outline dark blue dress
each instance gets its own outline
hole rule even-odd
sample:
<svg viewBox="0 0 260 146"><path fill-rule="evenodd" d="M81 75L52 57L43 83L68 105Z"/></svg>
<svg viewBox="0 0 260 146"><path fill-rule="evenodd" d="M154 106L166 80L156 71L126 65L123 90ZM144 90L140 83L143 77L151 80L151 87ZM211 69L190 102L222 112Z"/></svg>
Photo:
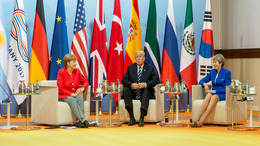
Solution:
<svg viewBox="0 0 260 146"><path fill-rule="evenodd" d="M231 83L231 72L228 70L221 67L221 68L218 75L217 79L215 80L217 74L217 70L215 69L211 70L211 72L205 77L199 81L199 84L203 86L203 83L208 83L206 82L212 81L212 90L214 90L217 92L212 95L218 95L220 99L220 101L226 99L226 86L229 86Z"/></svg>

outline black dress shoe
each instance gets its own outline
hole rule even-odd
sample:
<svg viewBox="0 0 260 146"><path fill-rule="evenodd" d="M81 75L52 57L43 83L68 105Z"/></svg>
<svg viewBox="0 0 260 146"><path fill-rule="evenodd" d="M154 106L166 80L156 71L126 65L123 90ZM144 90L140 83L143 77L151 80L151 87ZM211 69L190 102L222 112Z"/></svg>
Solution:
<svg viewBox="0 0 260 146"><path fill-rule="evenodd" d="M78 122L76 122L75 126L79 128L84 128L86 126L80 121Z"/></svg>
<svg viewBox="0 0 260 146"><path fill-rule="evenodd" d="M138 125L139 127L143 127L144 125L144 120L142 119L140 119Z"/></svg>
<svg viewBox="0 0 260 146"><path fill-rule="evenodd" d="M83 125L86 127L84 128L88 128L90 125L86 119L83 123Z"/></svg>
<svg viewBox="0 0 260 146"><path fill-rule="evenodd" d="M130 118L130 120L128 124L128 126L131 126L136 124L136 122L134 118Z"/></svg>

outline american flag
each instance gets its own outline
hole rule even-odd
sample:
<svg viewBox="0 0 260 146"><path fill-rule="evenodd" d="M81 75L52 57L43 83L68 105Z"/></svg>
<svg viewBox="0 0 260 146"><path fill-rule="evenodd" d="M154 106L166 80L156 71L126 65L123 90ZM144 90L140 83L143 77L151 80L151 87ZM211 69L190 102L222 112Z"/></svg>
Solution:
<svg viewBox="0 0 260 146"><path fill-rule="evenodd" d="M82 0L78 0L76 12L76 15L74 29L74 33L72 45L72 52L76 57L77 55L77 68L79 68L84 76L87 78L88 78L88 65L87 48L87 44L86 27L85 10L84 1Z"/></svg>

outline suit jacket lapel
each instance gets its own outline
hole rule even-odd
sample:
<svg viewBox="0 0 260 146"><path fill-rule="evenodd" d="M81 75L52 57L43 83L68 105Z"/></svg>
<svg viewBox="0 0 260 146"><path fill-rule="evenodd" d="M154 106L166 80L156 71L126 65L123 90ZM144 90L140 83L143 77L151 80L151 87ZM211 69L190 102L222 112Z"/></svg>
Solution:
<svg viewBox="0 0 260 146"><path fill-rule="evenodd" d="M217 81L217 80L222 78L222 71L223 73L222 69L223 71L222 67L223 68L222 66L218 74L218 77L216 78L217 72L216 70L215 77L216 79L214 79L215 85ZM216 82L215 83L215 81L216 81Z"/></svg>
<svg viewBox="0 0 260 146"><path fill-rule="evenodd" d="M142 70L141 81L143 81L143 77L144 77L147 71L147 66L145 62Z"/></svg>
<svg viewBox="0 0 260 146"><path fill-rule="evenodd" d="M137 64L135 64L134 71L135 76L134 76L136 84L138 81L137 68Z"/></svg>

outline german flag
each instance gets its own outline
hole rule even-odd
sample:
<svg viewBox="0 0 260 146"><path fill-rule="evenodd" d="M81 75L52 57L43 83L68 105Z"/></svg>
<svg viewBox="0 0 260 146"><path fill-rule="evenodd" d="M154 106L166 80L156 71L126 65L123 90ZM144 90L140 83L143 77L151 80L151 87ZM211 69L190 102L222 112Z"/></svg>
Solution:
<svg viewBox="0 0 260 146"><path fill-rule="evenodd" d="M30 83L35 83L37 79L39 81L48 79L49 69L49 60L48 47L46 33L45 18L44 11L43 0L37 0L37 3L35 16L34 29L32 44L31 53L30 65L29 80Z"/></svg>

